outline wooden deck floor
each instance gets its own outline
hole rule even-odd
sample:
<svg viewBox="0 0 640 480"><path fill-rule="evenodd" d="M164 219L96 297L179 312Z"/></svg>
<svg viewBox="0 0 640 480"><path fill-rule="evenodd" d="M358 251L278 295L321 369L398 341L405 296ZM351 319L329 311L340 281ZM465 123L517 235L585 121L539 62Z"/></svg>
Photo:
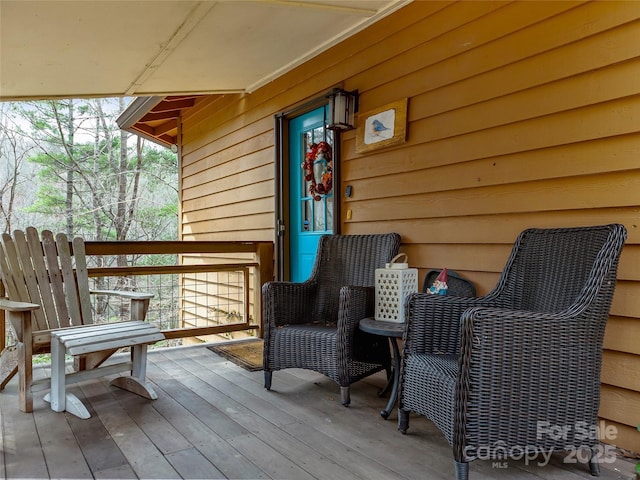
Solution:
<svg viewBox="0 0 640 480"><path fill-rule="evenodd" d="M352 386L352 404L348 409L340 405L338 386L323 376L302 370L274 372L272 392L264 390L262 372L248 372L225 360L203 347L191 347L151 352L149 356L148 376L158 392L159 400L149 401L108 385L108 378L70 387L87 405L93 417L82 421L65 413L53 413L38 394L34 399L34 414L24 414L17 409L17 383L15 378L0 395L1 446L0 474L4 478L135 478L322 479L338 480L435 479L453 479L451 451L443 437L431 423L420 417L413 419L408 434L403 436L397 431L395 411L386 422L378 414L387 402L375 394L385 381L381 374ZM505 468L493 468L490 461L471 462L471 479L576 479L591 478L585 465L564 465L561 456L554 456L551 464L544 467L526 465L524 461L509 461ZM632 462L618 460L612 465L603 465L602 479L634 479ZM49 375L45 365L37 369L37 376Z"/></svg>

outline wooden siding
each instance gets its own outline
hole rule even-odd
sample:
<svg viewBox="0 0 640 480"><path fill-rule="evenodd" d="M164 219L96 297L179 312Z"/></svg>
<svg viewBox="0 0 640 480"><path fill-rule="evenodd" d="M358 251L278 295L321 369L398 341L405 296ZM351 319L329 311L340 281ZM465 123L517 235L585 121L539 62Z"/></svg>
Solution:
<svg viewBox="0 0 640 480"><path fill-rule="evenodd" d="M605 339L601 416L619 430L617 445L640 453L640 409L640 253L640 2L438 2L416 1L252 94L204 97L182 118L182 231L184 239L247 240L274 240L274 115L321 95L336 85L360 91L360 113L404 97L409 97L408 136L406 144L361 154L355 152L355 130L342 136L339 192L352 185L352 197L342 198L341 232L349 234L398 231L411 264L424 274L428 268L447 266L476 281L480 295L489 291L495 283L518 233L529 226L547 227L621 222L630 232L620 263L619 282Z"/></svg>

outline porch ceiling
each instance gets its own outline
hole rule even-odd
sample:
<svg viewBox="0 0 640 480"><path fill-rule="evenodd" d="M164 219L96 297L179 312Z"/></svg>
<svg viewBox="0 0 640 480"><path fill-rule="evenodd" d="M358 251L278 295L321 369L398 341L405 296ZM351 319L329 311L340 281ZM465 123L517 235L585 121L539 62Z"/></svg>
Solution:
<svg viewBox="0 0 640 480"><path fill-rule="evenodd" d="M238 92L250 92L406 4L410 0L150 0L120 1L0 0L0 100L117 96L157 96Z"/></svg>

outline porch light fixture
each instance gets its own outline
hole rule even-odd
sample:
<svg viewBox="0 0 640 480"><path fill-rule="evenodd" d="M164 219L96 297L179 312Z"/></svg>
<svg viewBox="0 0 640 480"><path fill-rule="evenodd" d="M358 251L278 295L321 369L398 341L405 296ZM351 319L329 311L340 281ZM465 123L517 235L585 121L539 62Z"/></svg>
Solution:
<svg viewBox="0 0 640 480"><path fill-rule="evenodd" d="M336 89L328 95L329 102L327 128L332 130L347 131L355 128L355 112L357 111L358 95L357 89L351 92L340 89Z"/></svg>

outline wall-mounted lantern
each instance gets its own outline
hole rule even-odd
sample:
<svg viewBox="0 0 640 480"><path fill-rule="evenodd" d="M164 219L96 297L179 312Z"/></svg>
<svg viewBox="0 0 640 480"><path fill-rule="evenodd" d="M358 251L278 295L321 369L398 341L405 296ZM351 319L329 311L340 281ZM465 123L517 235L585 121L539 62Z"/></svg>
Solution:
<svg viewBox="0 0 640 480"><path fill-rule="evenodd" d="M329 102L327 128L333 130L338 130L343 131L350 130L355 128L355 114L357 110L358 98L358 90L347 91L340 89L336 89L328 95Z"/></svg>

